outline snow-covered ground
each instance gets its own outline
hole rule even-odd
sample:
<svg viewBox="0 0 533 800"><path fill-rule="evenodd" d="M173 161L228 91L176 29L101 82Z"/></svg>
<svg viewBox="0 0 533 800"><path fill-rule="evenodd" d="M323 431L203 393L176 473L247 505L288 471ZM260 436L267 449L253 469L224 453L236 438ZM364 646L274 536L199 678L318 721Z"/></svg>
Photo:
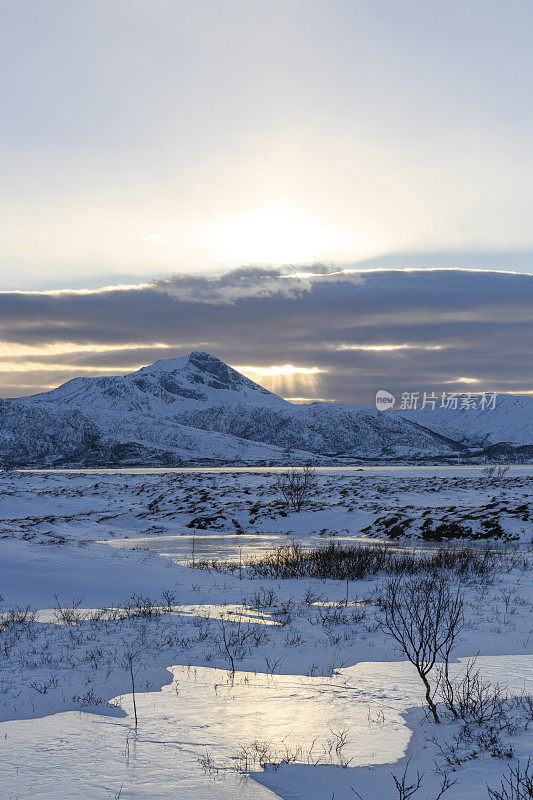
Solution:
<svg viewBox="0 0 533 800"><path fill-rule="evenodd" d="M391 534L399 546L435 548L430 532L454 522L467 532L473 547L492 546L491 531L499 534L498 548L510 551L490 577L470 580L462 586L466 607L466 628L454 652L457 671L468 657L475 656L486 680L504 683L511 693L533 692L531 542L531 468L511 469L501 481L490 483L479 468L321 471L312 501L302 512L287 512L276 493L275 475L267 471L242 472L2 473L0 503L0 556L3 623L0 638L0 785L5 797L23 800L98 800L108 798L222 800L227 799L342 800L356 798L352 786L365 800L398 797L390 772L400 776L409 758L409 775L425 772L423 785L416 798L436 798L445 765L442 753L457 731L457 723L445 722L437 732L419 707L423 698L417 676L379 627L378 599L386 574L349 582L347 607L345 581L250 578L246 568L220 571L194 568L204 559L245 563L249 555L295 541L320 546L332 541L349 543ZM458 765L446 798L487 797L485 783L497 785L508 761L482 750ZM531 733L522 726L501 735L514 749L511 764L532 749ZM134 668L138 724L134 725L129 660ZM39 612L8 616L14 606L36 608ZM282 765L261 769L269 760Z"/></svg>

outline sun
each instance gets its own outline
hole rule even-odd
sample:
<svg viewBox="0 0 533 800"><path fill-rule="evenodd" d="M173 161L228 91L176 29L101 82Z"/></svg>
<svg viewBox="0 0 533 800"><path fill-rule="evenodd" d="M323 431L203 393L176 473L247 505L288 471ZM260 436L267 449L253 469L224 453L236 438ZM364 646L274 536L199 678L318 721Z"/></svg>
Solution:
<svg viewBox="0 0 533 800"><path fill-rule="evenodd" d="M217 224L212 231L212 240L216 255L216 260L221 263L287 264L300 263L309 263L320 259L335 246L334 235L321 225L290 208L279 204L270 204L252 212L248 212L227 218Z"/></svg>

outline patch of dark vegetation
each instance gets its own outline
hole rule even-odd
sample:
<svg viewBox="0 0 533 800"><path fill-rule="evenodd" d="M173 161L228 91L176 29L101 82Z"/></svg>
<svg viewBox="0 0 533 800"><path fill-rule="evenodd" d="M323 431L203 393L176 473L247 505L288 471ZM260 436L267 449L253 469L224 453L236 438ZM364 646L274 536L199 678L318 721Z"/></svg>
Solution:
<svg viewBox="0 0 533 800"><path fill-rule="evenodd" d="M504 500L493 498L493 500L475 508L449 506L447 509L427 509L421 514L413 515L413 508L405 507L377 518L360 532L370 536L395 540L412 538L430 542L443 542L456 540L473 541L516 541L520 539L520 532L509 528L508 521L512 519L522 522L529 522L531 518L531 509L528 503L513 504ZM426 492L433 491L432 487L427 487Z"/></svg>
<svg viewBox="0 0 533 800"><path fill-rule="evenodd" d="M454 521L450 522L443 522L433 527L433 520L427 518L421 527L421 535L423 540L428 541L439 541L455 539L468 539L473 537L472 528L458 523Z"/></svg>
<svg viewBox="0 0 533 800"><path fill-rule="evenodd" d="M224 530L228 523L228 517L223 514L204 514L194 518L188 523L186 527L195 529L196 530L203 530L207 529L212 530Z"/></svg>
<svg viewBox="0 0 533 800"><path fill-rule="evenodd" d="M444 571L451 571L463 581L478 580L491 580L495 573L510 570L515 567L528 568L529 564L527 555L516 552L506 552L487 547L481 548L441 546L426 550L419 548L406 549L385 543L362 543L348 546L332 543L320 548L307 549L296 542L257 557L246 560L242 565L248 578L310 578L340 580L361 580L381 573L398 576L440 574ZM213 569L219 571L230 571L238 569L238 565L201 561L194 566L203 569Z"/></svg>
<svg viewBox="0 0 533 800"><path fill-rule="evenodd" d="M482 520L480 524L480 531L474 532L471 527L454 521L443 522L432 528L433 520L427 519L421 527L421 538L425 541L434 541L438 542L449 541L456 539L461 540L486 539L505 540L513 538L506 533L497 519L490 519Z"/></svg>

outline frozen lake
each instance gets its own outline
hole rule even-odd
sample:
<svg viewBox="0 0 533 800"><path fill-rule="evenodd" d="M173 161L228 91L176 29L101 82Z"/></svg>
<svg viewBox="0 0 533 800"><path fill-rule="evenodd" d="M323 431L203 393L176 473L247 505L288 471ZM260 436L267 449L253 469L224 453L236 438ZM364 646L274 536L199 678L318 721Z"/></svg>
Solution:
<svg viewBox="0 0 533 800"><path fill-rule="evenodd" d="M359 542L368 544L384 542L390 547L399 550L409 550L413 548L413 544L406 542L396 544L386 540L371 540L367 537L345 534L333 537L328 535L317 535L301 536L296 540L285 534L274 535L220 534L216 533L196 534L185 533L172 536L158 536L105 540L106 544L118 549L152 551L179 564L190 566L199 561L217 561L239 563L272 551L283 546L290 546L294 541L306 548L324 547L332 542L342 545L351 545ZM447 543L452 547L486 547L486 543L459 542ZM417 551L430 551L440 544L425 543L416 547ZM505 544L493 544L494 549L502 550L506 549Z"/></svg>
<svg viewBox="0 0 533 800"><path fill-rule="evenodd" d="M367 466L357 465L315 466L317 473L326 475L330 474L349 475L356 473L362 473L368 475L391 475L397 477L445 477L457 475L468 477L483 476L484 464L475 465L375 465ZM303 469L301 467L285 466L243 466L154 468L143 467L119 468L65 469L27 469L15 470L19 472L97 474L129 474L142 475L175 473L180 474L196 473L201 474L221 474L234 473L257 474L279 473L291 469ZM514 464L509 466L507 476L518 475L533 475L533 464Z"/></svg>
<svg viewBox="0 0 533 800"><path fill-rule="evenodd" d="M104 543L116 548L130 550L151 550L178 563L190 565L199 560L215 561L219 560L237 562L269 552L281 546L291 545L293 539L285 534L274 535L255 534L251 535L243 534L238 535L213 533L201 534L184 534L172 536L158 536L108 540ZM333 537L327 536L315 536L299 537L298 542L307 547L317 547L327 545ZM343 535L340 540L343 544L369 540L359 536Z"/></svg>

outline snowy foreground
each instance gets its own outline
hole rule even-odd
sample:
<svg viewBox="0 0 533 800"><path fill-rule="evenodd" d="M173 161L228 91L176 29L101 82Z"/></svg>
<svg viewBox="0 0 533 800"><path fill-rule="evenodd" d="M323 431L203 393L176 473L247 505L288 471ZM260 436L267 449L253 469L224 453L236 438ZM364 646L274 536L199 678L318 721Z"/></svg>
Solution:
<svg viewBox="0 0 533 800"><path fill-rule="evenodd" d="M0 798L23 800L213 800L282 798L286 800L392 800L401 796L392 775L410 785L422 779L414 800L436 800L446 775L451 786L442 796L454 800L489 797L486 784L497 789L510 767L525 766L533 748L533 695L531 539L532 467L511 468L503 479L491 483L478 468L448 468L321 471L312 501L300 512L287 512L278 497L272 472L2 473L0 503ZM296 541L315 547L392 537L395 549L431 553L444 531L452 547L496 548L490 573L462 577L450 569L449 581L464 593L466 626L453 652L452 672L459 677L473 655L486 683L505 686L504 715L464 731L463 722L443 713L441 725L431 722L424 708L423 686L414 670L380 626L380 597L389 575L382 572L349 582L311 578L251 577L247 559ZM130 665L134 674L138 723L135 727Z"/></svg>

